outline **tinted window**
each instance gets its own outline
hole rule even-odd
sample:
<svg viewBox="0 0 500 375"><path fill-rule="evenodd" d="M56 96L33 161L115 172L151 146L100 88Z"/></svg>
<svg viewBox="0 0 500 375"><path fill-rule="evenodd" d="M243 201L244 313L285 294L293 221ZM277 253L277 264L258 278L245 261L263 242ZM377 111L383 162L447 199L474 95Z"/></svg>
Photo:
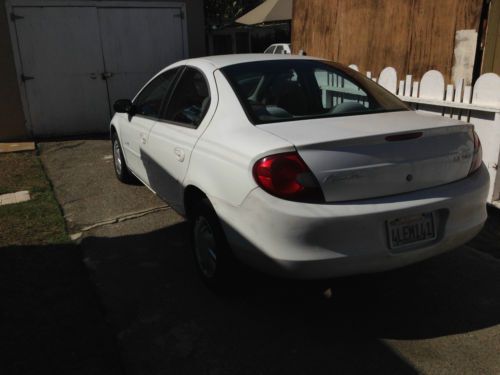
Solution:
<svg viewBox="0 0 500 375"><path fill-rule="evenodd" d="M321 90L327 93L323 96L321 105L324 110L332 108L335 111L340 112L341 108L361 108L354 104L338 106L343 103L358 103L369 109L370 101L368 94L357 84L353 81L338 73L333 73L328 70L319 68L320 69L314 69L314 75L316 83Z"/></svg>
<svg viewBox="0 0 500 375"><path fill-rule="evenodd" d="M264 53L268 54L272 54L274 52L275 46L271 46L267 48L264 52Z"/></svg>
<svg viewBox="0 0 500 375"><path fill-rule="evenodd" d="M273 52L276 54L283 54L284 52L284 47L280 45L278 46L277 46L275 51Z"/></svg>
<svg viewBox="0 0 500 375"><path fill-rule="evenodd" d="M405 110L409 108L394 95L356 71L335 63L311 60L275 60L237 64L223 68L222 71L232 86L251 121L256 124L263 123L325 117L329 117Z"/></svg>
<svg viewBox="0 0 500 375"><path fill-rule="evenodd" d="M166 120L196 126L201 122L210 104L210 98L208 86L204 76L200 71L189 67L185 69L174 90L165 112L161 117Z"/></svg>
<svg viewBox="0 0 500 375"><path fill-rule="evenodd" d="M134 101L135 109L136 114L157 118L159 115L162 105L162 103L167 93L170 89L175 79L178 68L167 71L162 74L149 83L140 93Z"/></svg>

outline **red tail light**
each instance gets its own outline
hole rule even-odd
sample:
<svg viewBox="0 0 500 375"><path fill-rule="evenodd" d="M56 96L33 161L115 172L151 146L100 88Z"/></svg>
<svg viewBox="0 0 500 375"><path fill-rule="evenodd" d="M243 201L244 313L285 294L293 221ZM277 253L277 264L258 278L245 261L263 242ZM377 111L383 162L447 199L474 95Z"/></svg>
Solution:
<svg viewBox="0 0 500 375"><path fill-rule="evenodd" d="M482 163L482 148L480 140L477 134L474 130L471 130L471 137L473 138L474 148L472 161L471 166L469 171L469 175L478 170Z"/></svg>
<svg viewBox="0 0 500 375"><path fill-rule="evenodd" d="M256 181L259 186L269 193L277 197L289 200L295 201L317 203L325 201L322 192L316 179L305 163L296 152L292 152L273 155L265 157L257 161L253 168L253 174Z"/></svg>

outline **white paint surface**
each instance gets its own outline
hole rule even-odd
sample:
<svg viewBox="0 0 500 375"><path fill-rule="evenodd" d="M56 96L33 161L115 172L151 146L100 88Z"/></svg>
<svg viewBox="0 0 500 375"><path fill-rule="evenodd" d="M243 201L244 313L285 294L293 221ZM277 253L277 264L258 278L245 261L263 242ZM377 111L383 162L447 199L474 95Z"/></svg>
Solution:
<svg viewBox="0 0 500 375"><path fill-rule="evenodd" d="M452 69L452 81L455 82L462 79L464 80L465 84L471 84L475 57L478 34L476 30L473 29L469 30L457 30L455 36L454 61Z"/></svg>
<svg viewBox="0 0 500 375"><path fill-rule="evenodd" d="M114 101L120 98L130 98L148 78L163 67L187 56L186 19L180 16L184 8L180 3L145 3L143 7L140 3L112 2L61 3L57 6L38 6L16 2L12 9L15 14L25 18L16 20L13 28L19 52L23 75L35 78L21 84L26 97L29 122L35 136L61 136L105 132L108 127Z"/></svg>
<svg viewBox="0 0 500 375"><path fill-rule="evenodd" d="M107 99L106 82L100 79L99 75L104 69L99 40L99 25L95 8L59 7L14 7L14 12L24 18L16 21L15 25L24 75L35 78L23 83L29 105L30 118L35 136L64 135L98 132L104 130L109 116L109 108Z"/></svg>
<svg viewBox="0 0 500 375"><path fill-rule="evenodd" d="M486 73L479 77L474 86L474 89L472 97L472 103L478 105L482 105L492 107L496 107L500 108L500 76L494 73Z"/></svg>
<svg viewBox="0 0 500 375"><path fill-rule="evenodd" d="M30 191L18 191L20 192L10 193L0 195L0 206L25 202L30 200L31 198L29 192Z"/></svg>
<svg viewBox="0 0 500 375"><path fill-rule="evenodd" d="M421 83L413 82L413 90L409 98L408 93L408 88L412 83L408 75L405 81L400 81L398 94L401 99L412 104L421 112L435 114L469 122L474 125L482 143L483 153L483 160L489 171L491 183L488 199L490 203L500 199L500 174L498 174L498 165L500 161L500 77L494 73L483 74L476 82L473 90L470 85L464 85L464 78L458 78L454 84L447 84L445 89L444 76L438 71L429 71L423 75ZM385 68L381 74L381 79L383 73L392 68Z"/></svg>
<svg viewBox="0 0 500 375"><path fill-rule="evenodd" d="M196 67L209 77L212 102L209 111L213 111L197 129L167 124L168 128L159 129L161 124L153 124L150 141L140 144L141 152L162 163L160 173L169 175L167 190L176 188L180 197L188 186L195 186L206 194L219 218L234 253L238 258L264 271L300 278L327 277L391 269L425 259L463 244L477 234L486 218L485 201L488 188L488 175L484 166L468 178L462 178L468 171L472 142L468 132L470 128L457 120L440 117L428 117L409 111L285 122L255 126L250 122L232 88L218 68L238 62L282 59L279 55L240 55L234 56L194 59L179 62L167 68L184 64ZM331 202L327 204L308 204L276 198L259 188L251 172L256 161L265 156L297 150L317 177L352 169L354 175L359 165L370 166L376 159L392 180L403 179L394 185L408 184L407 173L399 174L397 166L408 162L416 173L425 173L429 168L421 168L428 157L448 168L436 171L437 179L444 177L460 178L444 185L413 191L400 189L398 195L376 197L378 185L376 164L358 172L367 179L354 192L364 193L366 199L359 201ZM385 227L388 220L414 215L434 211L437 220L447 224L440 240L394 255L388 248ZM387 134L422 131L423 137L384 148ZM190 154L189 165L180 165L170 152L177 147L185 149L186 155ZM340 191L347 194L349 179L336 180ZM131 142L120 128L128 125L121 121L117 127L123 143ZM330 158L336 146L339 152L337 161ZM328 182L320 178L321 188L325 193ZM162 186L148 184L157 193ZM159 174L155 179L159 185L164 181ZM374 178L375 184L370 184L370 176ZM326 193L335 194L333 188ZM174 198L173 205L180 204ZM333 165L336 161L344 165Z"/></svg>
<svg viewBox="0 0 500 375"><path fill-rule="evenodd" d="M419 97L424 99L428 99L443 100L444 96L444 91L445 87L444 78L440 71L432 70L425 73L422 77L420 83L420 93Z"/></svg>
<svg viewBox="0 0 500 375"><path fill-rule="evenodd" d="M395 94L397 93L397 87L398 83L397 78L397 73L395 68L391 67L387 67L382 70L378 79L378 83L392 93Z"/></svg>
<svg viewBox="0 0 500 375"><path fill-rule="evenodd" d="M113 75L107 80L110 102L114 103L117 99L132 98L147 80L167 65L187 57L185 42L187 38L183 30L183 20L180 16L180 8L98 8L98 14L100 23L102 47L106 71Z"/></svg>

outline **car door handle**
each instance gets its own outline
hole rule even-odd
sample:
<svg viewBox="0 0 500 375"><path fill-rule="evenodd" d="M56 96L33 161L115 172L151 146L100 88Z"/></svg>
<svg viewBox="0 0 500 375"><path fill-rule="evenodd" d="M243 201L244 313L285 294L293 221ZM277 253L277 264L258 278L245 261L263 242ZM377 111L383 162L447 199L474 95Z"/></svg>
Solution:
<svg viewBox="0 0 500 375"><path fill-rule="evenodd" d="M144 133L140 133L140 139L142 144L145 145L147 141L146 135Z"/></svg>
<svg viewBox="0 0 500 375"><path fill-rule="evenodd" d="M180 162L183 162L185 158L185 154L183 150L180 148L176 147L174 150L174 154L176 155L176 159Z"/></svg>

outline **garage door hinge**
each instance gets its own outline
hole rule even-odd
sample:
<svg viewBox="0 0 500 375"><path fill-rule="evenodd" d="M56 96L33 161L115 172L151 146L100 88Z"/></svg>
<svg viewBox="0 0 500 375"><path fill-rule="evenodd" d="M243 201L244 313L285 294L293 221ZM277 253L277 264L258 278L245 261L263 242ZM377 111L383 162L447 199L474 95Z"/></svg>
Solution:
<svg viewBox="0 0 500 375"><path fill-rule="evenodd" d="M24 19L24 17L16 14L12 12L10 14L10 18L12 22L16 22L15 21L20 19Z"/></svg>
<svg viewBox="0 0 500 375"><path fill-rule="evenodd" d="M184 12L181 10L179 14L175 14L174 17L184 19Z"/></svg>

